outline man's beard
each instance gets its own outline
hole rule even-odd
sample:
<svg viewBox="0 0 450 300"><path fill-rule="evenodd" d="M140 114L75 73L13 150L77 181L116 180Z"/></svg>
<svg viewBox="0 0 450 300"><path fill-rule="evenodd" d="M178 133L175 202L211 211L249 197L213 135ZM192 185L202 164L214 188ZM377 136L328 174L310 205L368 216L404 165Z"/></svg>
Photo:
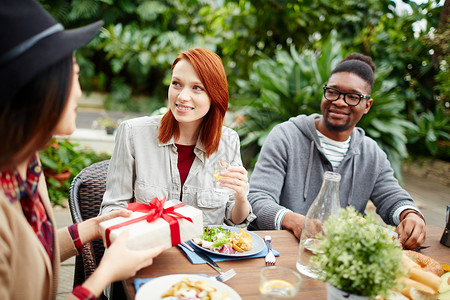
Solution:
<svg viewBox="0 0 450 300"><path fill-rule="evenodd" d="M324 118L325 122L325 124L328 130L333 131L341 132L346 130L349 129L349 124L350 120L346 120L348 121L344 124L342 125L334 125L329 122L327 118Z"/></svg>

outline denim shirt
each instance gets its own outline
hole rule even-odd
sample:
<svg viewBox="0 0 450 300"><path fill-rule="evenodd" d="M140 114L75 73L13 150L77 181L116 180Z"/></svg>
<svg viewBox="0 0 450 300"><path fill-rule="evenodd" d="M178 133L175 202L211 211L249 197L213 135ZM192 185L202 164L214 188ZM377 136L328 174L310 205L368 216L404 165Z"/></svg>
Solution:
<svg viewBox="0 0 450 300"><path fill-rule="evenodd" d="M115 209L126 208L129 202L147 203L156 196L160 199L167 195L167 200L178 200L202 210L204 225L219 225L223 224L234 225L231 220L231 213L235 203L234 195L230 196L214 192L213 169L214 163L221 159L235 165L242 165L239 138L235 131L223 126L219 150L207 157L202 143L198 140L194 149L195 157L185 182L182 188L178 166L178 153L173 137L168 143L161 143L158 138L161 116L135 118L121 123L117 131L115 147L111 159L107 176L106 191L104 195L100 213L104 214ZM252 211L242 225L245 226L256 218Z"/></svg>

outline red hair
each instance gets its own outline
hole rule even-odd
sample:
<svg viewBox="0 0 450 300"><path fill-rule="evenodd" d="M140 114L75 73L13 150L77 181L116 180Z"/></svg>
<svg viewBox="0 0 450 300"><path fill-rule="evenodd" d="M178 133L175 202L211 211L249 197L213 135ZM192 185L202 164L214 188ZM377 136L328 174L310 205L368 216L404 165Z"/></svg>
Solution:
<svg viewBox="0 0 450 300"><path fill-rule="evenodd" d="M209 110L202 120L200 140L205 147L207 157L218 150L220 141L223 122L228 106L228 100L229 98L227 80L221 58L216 54L209 50L201 48L195 48L181 53L175 60L172 65L171 72L173 75L173 69L178 62L183 59L188 60L192 65L204 86L211 101L211 105ZM168 142L172 136L178 138L180 133L178 124L170 109L169 109L162 119L158 139L164 143Z"/></svg>

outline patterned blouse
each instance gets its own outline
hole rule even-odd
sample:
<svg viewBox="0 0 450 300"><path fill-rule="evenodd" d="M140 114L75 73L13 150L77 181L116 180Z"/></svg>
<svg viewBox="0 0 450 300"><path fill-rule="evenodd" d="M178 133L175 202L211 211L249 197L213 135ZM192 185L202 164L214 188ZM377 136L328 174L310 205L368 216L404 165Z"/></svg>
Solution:
<svg viewBox="0 0 450 300"><path fill-rule="evenodd" d="M53 240L53 226L48 217L37 190L39 180L42 170L36 154L28 163L26 182L22 179L17 170L7 171L0 172L0 182L5 195L9 198L10 202L20 201L24 215L40 241L43 245L52 262Z"/></svg>
<svg viewBox="0 0 450 300"><path fill-rule="evenodd" d="M40 176L43 171L36 153L30 160L27 167L26 181L24 181L16 169L0 172L0 185L3 191L12 203L20 201L24 215L48 254L51 262L52 262L54 231L53 225L49 219L37 190ZM90 291L81 286L76 286L73 291L72 294L81 300L92 300L97 299ZM77 224L74 224L68 228L70 234L79 253L82 251L82 245L79 237Z"/></svg>

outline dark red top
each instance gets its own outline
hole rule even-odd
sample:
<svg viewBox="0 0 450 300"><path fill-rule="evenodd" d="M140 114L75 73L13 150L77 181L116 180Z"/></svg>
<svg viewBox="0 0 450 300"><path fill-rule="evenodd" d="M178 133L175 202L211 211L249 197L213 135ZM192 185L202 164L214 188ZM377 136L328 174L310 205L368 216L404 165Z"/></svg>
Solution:
<svg viewBox="0 0 450 300"><path fill-rule="evenodd" d="M181 186L183 186L195 157L194 152L195 145L183 145L175 144L178 150L178 168L180 175L181 182Z"/></svg>

